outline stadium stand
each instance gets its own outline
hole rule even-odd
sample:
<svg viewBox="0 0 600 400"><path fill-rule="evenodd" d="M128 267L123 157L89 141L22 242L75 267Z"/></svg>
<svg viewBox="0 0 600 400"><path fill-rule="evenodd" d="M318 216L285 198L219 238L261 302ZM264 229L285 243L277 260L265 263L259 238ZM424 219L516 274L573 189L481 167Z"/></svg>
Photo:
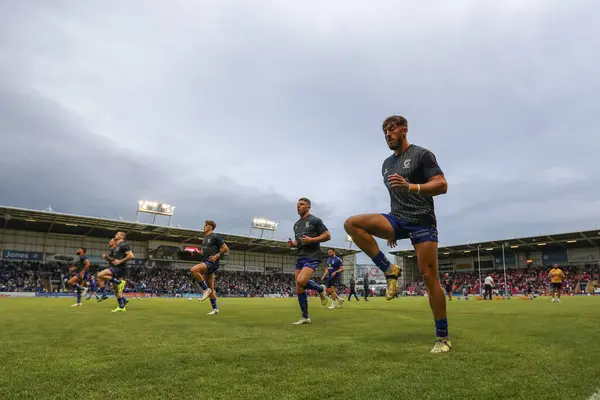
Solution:
<svg viewBox="0 0 600 400"><path fill-rule="evenodd" d="M533 286L535 293L544 294L548 291L548 271L553 264L558 264L567 275L564 284L564 292L572 294L598 294L598 282L600 278L600 230L586 231L482 242L440 247L439 252L440 274L448 273L454 280L454 293L459 294L465 293L474 294L480 292L480 269L482 278L490 273L496 283L496 289L504 291L505 285L511 295L525 293L529 284ZM414 250L393 251L399 264L403 265L405 278L404 285L405 293L422 294L424 290L418 271ZM503 271L506 270L506 285Z"/></svg>
<svg viewBox="0 0 600 400"><path fill-rule="evenodd" d="M0 206L0 213L4 218L3 225L0 229L0 292L30 291L53 292L63 292L69 264L73 260L76 249L81 246L86 247L92 263L92 272L105 267L106 263L101 256L107 251L107 243L116 231L125 231L136 258L128 271L128 291L164 295L180 295L196 292L189 274L189 268L200 260L196 251L202 243L203 232L199 230L59 213ZM225 240L231 250L229 255L223 258L222 267L218 272L217 291L222 296L283 296L295 292L293 277L295 266L295 251L288 248L285 241L222 233L216 230ZM344 274L343 282L347 282L355 266L356 249L336 248L336 252L343 260L349 273ZM326 258L326 250L325 246L321 257Z"/></svg>

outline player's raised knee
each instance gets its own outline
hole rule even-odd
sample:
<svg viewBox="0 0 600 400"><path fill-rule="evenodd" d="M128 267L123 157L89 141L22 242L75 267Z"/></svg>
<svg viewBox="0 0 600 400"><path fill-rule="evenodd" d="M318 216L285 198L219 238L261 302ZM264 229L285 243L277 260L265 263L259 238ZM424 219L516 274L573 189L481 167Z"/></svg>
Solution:
<svg viewBox="0 0 600 400"><path fill-rule="evenodd" d="M345 222L344 223L344 228L347 233L349 233L353 231L356 228L357 216L352 216L348 218L347 218Z"/></svg>

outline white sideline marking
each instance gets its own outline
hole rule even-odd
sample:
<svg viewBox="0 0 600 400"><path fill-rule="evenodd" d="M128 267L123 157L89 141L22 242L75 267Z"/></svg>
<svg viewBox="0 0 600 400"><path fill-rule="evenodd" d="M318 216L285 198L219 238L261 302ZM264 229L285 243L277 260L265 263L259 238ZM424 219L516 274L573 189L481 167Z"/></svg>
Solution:
<svg viewBox="0 0 600 400"><path fill-rule="evenodd" d="M599 389L596 393L591 396L588 400L600 400L600 391Z"/></svg>

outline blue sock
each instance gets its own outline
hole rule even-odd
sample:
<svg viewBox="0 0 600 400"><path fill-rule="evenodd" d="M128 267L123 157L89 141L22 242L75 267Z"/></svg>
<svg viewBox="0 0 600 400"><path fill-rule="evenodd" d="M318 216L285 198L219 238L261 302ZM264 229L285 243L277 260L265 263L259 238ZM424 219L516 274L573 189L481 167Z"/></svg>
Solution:
<svg viewBox="0 0 600 400"><path fill-rule="evenodd" d="M82 286L77 283L76 283L72 285L74 286L73 287L79 290L83 291L85 289Z"/></svg>
<svg viewBox="0 0 600 400"><path fill-rule="evenodd" d="M125 308L125 300L126 299L122 298L117 299L119 300L119 307L121 308Z"/></svg>
<svg viewBox="0 0 600 400"><path fill-rule="evenodd" d="M448 338L448 323L447 318L442 318L444 319L437 320L435 321L436 331L436 337L443 338Z"/></svg>
<svg viewBox="0 0 600 400"><path fill-rule="evenodd" d="M105 294L105 288L104 286L100 288L100 293L104 298Z"/></svg>
<svg viewBox="0 0 600 400"><path fill-rule="evenodd" d="M111 277L110 282L117 285L121 284L121 280L114 278L116 277Z"/></svg>
<svg viewBox="0 0 600 400"><path fill-rule="evenodd" d="M208 288L208 287L205 280L203 280L199 282L200 287L204 290L207 290Z"/></svg>
<svg viewBox="0 0 600 400"><path fill-rule="evenodd" d="M80 303L81 301L81 293L83 293L79 290L77 290L77 303Z"/></svg>
<svg viewBox="0 0 600 400"><path fill-rule="evenodd" d="M304 293L304 309L306 314L306 318L309 318L308 309L308 295L305 291Z"/></svg>
<svg viewBox="0 0 600 400"><path fill-rule="evenodd" d="M217 304L216 299L211 298L210 300L213 310L216 310L217 308Z"/></svg>
<svg viewBox="0 0 600 400"><path fill-rule="evenodd" d="M298 300L302 314L303 319L304 318L308 318L307 299L307 297L306 292L301 293L297 294Z"/></svg>
<svg viewBox="0 0 600 400"><path fill-rule="evenodd" d="M323 287L312 280L309 280L305 286L305 288L317 291L320 293L324 292L323 291Z"/></svg>
<svg viewBox="0 0 600 400"><path fill-rule="evenodd" d="M380 251L372 260L384 273L387 272L390 267L391 263L390 262L382 252Z"/></svg>

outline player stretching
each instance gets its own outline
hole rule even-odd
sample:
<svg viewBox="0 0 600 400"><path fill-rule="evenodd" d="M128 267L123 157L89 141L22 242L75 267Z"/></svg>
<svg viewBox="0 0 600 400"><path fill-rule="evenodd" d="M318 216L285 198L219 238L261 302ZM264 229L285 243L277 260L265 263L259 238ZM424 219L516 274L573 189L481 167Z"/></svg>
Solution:
<svg viewBox="0 0 600 400"><path fill-rule="evenodd" d="M223 238L213 232L216 228L216 222L206 220L204 227L204 235L201 254L204 256L204 261L194 266L190 269L191 275L196 279L203 290L203 294L200 300L203 301L210 297L211 304L213 309L208 315L218 315L219 311L217 306L215 289L214 274L219 268L219 262L223 254L227 253L229 249Z"/></svg>
<svg viewBox="0 0 600 400"><path fill-rule="evenodd" d="M96 299L100 300L100 297L98 296L97 289L97 281L96 281L94 276L90 275L88 283L89 287L89 294L86 300L90 300L93 294L96 298Z"/></svg>
<svg viewBox="0 0 600 400"><path fill-rule="evenodd" d="M102 297L96 301L101 302L104 300L109 299L105 292L105 281L99 277L101 273L106 271L104 270L98 273L98 277L97 281L99 290ZM109 268L113 259L113 252L116 246L116 242L114 238L111 238L108 244L109 246L109 252L104 254L103 258L109 262ZM112 285L116 288L117 286L116 284Z"/></svg>
<svg viewBox="0 0 600 400"><path fill-rule="evenodd" d="M342 304L344 300L343 298L337 296L337 286L339 285L341 273L345 270L342 260L336 254L334 249L328 249L328 255L327 266L321 279L323 282L327 277L326 290L327 294L332 297L332 303L329 309L334 309L336 300L338 303L338 307L342 308Z"/></svg>
<svg viewBox="0 0 600 400"><path fill-rule="evenodd" d="M126 236L125 232L117 232L114 239L115 243L115 247L111 250L111 254L107 257L110 267L101 271L98 275L98 281L109 281L114 285L115 293L118 303L118 307L111 312L126 312L125 306L127 302L123 295L123 291L127 282L124 278L128 260L134 259L134 256L129 245L125 243ZM104 285L101 286L101 291L104 295L103 289Z"/></svg>
<svg viewBox="0 0 600 400"><path fill-rule="evenodd" d="M320 249L320 243L331 240L331 236L327 228L323 223L321 219L310 214L311 204L310 200L306 198L300 198L297 203L297 211L300 218L294 225L295 240L288 239L288 246L297 248L297 260L295 272L296 289L298 300L302 314L302 318L293 324L297 325L311 323L308 313L308 297L305 289L314 290L318 292L323 306L327 306L328 300L324 285L319 285L311 279L316 269L322 263L319 257Z"/></svg>
<svg viewBox="0 0 600 400"><path fill-rule="evenodd" d="M564 272L561 270L557 264L554 264L548 275L551 279L552 294L552 298L551 302L561 302L560 298L561 296L561 291L563 283L565 276Z"/></svg>
<svg viewBox="0 0 600 400"><path fill-rule="evenodd" d="M85 248L79 248L76 254L79 256L79 261L73 266L71 268L76 274L68 280L68 284L75 288L77 295L77 303L73 304L71 307L82 306L81 300L87 291L85 284L89 277L89 273L90 263L87 257L85 256L86 250Z"/></svg>
<svg viewBox="0 0 600 400"><path fill-rule="evenodd" d="M448 273L444 273L444 279L443 281L445 290L449 301L452 301L453 289L453 280L450 278Z"/></svg>
<svg viewBox="0 0 600 400"><path fill-rule="evenodd" d="M388 147L395 152L383 162L382 171L384 183L388 189L391 201L391 214L368 214L353 216L347 219L344 226L346 231L359 248L365 252L384 273L387 283L386 300L395 298L399 290L397 281L402 272L399 266L392 264L381 251L373 236L388 240L389 247L395 247L397 240L409 238L416 252L418 267L423 274L429 295L428 297L435 321L436 333L436 342L431 352L438 353L450 351L451 345L449 338L446 311L446 299L440 283L438 271L438 235L433 197L447 192L447 183L433 153L426 149L409 143L406 137L408 131L407 120L400 116L391 116L385 120L382 127Z"/></svg>

